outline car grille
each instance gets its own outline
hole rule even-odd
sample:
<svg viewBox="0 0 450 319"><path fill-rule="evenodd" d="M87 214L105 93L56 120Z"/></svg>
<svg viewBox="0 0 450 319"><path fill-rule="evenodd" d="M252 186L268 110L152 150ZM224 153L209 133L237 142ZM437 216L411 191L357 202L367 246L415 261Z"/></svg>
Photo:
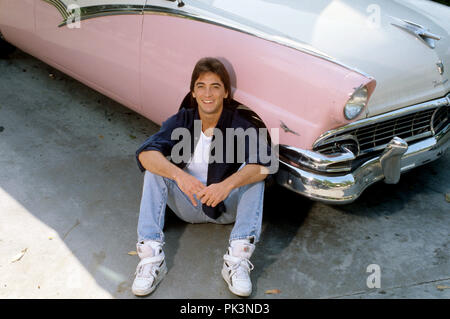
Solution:
<svg viewBox="0 0 450 319"><path fill-rule="evenodd" d="M436 113L434 117L432 122L434 134L438 133L450 124L450 108L448 107L441 107Z"/></svg>
<svg viewBox="0 0 450 319"><path fill-rule="evenodd" d="M401 138L409 143L423 139L437 134L450 125L449 107L447 103L446 105L436 106L423 109L403 115L391 117L387 116L383 116L384 120L373 122L369 121L368 125L363 125L348 129L340 130L336 130L336 134L328 134L326 138L317 143L314 150L327 155L341 152L342 145L348 147L359 156L364 156L369 153L384 149L387 144L396 136ZM345 136L351 136L353 139L346 144ZM358 143L351 148L352 144Z"/></svg>

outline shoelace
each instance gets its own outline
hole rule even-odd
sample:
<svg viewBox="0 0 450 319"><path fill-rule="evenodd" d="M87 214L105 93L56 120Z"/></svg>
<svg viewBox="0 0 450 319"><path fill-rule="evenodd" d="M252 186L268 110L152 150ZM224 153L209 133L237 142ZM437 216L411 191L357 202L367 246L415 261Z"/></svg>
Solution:
<svg viewBox="0 0 450 319"><path fill-rule="evenodd" d="M155 268L156 264L152 264L148 263L150 264L144 264L138 267L137 268L135 274L136 275L139 277L144 278L156 277Z"/></svg>
<svg viewBox="0 0 450 319"><path fill-rule="evenodd" d="M232 265L231 264L231 269L230 276L232 276L236 275L237 280L238 279L243 279L247 278L250 271L254 269L254 265L247 259L245 258L240 258L238 263L230 260Z"/></svg>
<svg viewBox="0 0 450 319"><path fill-rule="evenodd" d="M151 278L151 277L155 278L157 277L156 270L158 270L159 266L159 265L163 259L163 258L150 262L146 262L145 260L141 260L136 269L135 275L142 278Z"/></svg>

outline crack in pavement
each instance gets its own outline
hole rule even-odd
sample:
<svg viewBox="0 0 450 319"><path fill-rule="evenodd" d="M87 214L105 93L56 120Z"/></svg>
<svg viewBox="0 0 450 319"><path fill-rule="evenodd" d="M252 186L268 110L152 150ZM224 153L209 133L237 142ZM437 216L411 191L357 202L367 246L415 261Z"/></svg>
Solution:
<svg viewBox="0 0 450 319"><path fill-rule="evenodd" d="M68 235L76 226L80 225L80 221L77 219L75 224L69 229L63 237L62 240L64 241Z"/></svg>

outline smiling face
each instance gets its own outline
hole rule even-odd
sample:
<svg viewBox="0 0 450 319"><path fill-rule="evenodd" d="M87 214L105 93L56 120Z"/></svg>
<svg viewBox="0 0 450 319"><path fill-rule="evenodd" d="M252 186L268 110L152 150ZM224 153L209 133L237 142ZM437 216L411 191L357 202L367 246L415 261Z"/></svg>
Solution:
<svg viewBox="0 0 450 319"><path fill-rule="evenodd" d="M218 75L212 72L206 72L200 74L194 84L192 95L197 102L199 109L200 114L203 114L208 116L215 115L220 115L223 107L223 103L224 99L228 97L228 93L225 88L224 84Z"/></svg>

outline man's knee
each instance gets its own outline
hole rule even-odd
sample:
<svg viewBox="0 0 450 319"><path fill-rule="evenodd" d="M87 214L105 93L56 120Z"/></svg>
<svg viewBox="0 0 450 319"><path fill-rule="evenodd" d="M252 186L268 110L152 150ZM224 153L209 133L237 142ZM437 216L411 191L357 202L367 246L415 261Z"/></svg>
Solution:
<svg viewBox="0 0 450 319"><path fill-rule="evenodd" d="M244 185L239 188L245 191L249 189L253 189L258 191L259 192L264 192L265 184L264 179L263 181L259 181L254 183Z"/></svg>
<svg viewBox="0 0 450 319"><path fill-rule="evenodd" d="M164 177L146 170L145 172L144 179L144 183L152 183L163 184L167 184L167 179Z"/></svg>

